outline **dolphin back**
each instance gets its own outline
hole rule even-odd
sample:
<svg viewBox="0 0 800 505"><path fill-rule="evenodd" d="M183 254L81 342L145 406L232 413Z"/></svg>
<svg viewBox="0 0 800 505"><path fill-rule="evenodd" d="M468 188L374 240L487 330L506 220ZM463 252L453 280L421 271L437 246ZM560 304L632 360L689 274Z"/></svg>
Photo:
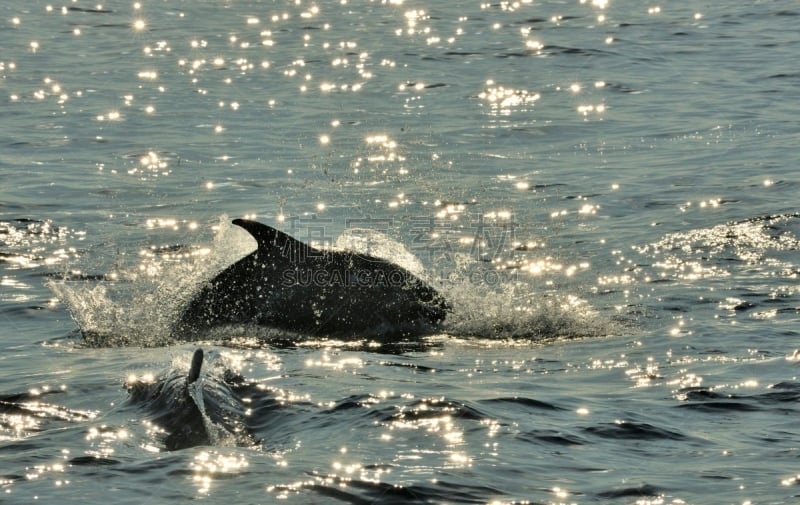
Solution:
<svg viewBox="0 0 800 505"><path fill-rule="evenodd" d="M203 283L184 309L180 318L173 328L173 337L177 339L191 338L214 327L238 325L267 327L313 337L356 338L377 338L385 341L430 333L449 313L451 307L436 289L409 271L385 259L348 251L322 250L316 249L272 227L251 220L237 219L232 222L247 231L258 243L257 249L229 266L210 280ZM200 353L195 358L187 380L198 378L203 357Z"/></svg>
<svg viewBox="0 0 800 505"><path fill-rule="evenodd" d="M242 377L224 366L218 359L210 361L202 381L198 381L204 358L203 350L198 348L194 352L188 375L183 368L171 368L155 377L131 377L126 383L130 404L135 405L145 417L163 430L157 436L166 450L172 451L200 445L212 445L225 440L246 446L253 444L255 440L246 423L248 407L242 402L242 397L252 398L257 389Z"/></svg>

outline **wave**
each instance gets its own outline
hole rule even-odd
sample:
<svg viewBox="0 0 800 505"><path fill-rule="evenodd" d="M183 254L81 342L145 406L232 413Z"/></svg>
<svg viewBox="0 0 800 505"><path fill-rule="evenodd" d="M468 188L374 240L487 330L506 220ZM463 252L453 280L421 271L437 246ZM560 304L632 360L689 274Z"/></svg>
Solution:
<svg viewBox="0 0 800 505"><path fill-rule="evenodd" d="M255 403L260 396L258 387L227 367L222 358L207 360L207 364L203 366L203 352L199 349L194 352L192 364L188 366L184 359L178 359L169 370L158 375L130 376L126 384L130 397L129 403L144 413L145 417L156 426L157 438L167 450L178 450L199 445L234 445L251 446L257 443L247 423L251 408L244 405L243 398Z"/></svg>

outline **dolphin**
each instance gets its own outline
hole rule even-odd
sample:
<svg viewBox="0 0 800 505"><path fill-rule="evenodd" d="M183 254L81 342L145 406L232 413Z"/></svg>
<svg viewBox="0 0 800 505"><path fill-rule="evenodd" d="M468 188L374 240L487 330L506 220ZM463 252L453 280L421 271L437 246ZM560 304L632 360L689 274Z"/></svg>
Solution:
<svg viewBox="0 0 800 505"><path fill-rule="evenodd" d="M249 386L242 377L226 369L221 373L216 370L201 375L204 358L203 350L198 348L194 353L188 373L172 370L158 377L130 377L126 383L131 402L149 414L149 419L163 431L163 443L166 450L171 451L202 445L213 445L221 440L228 438L241 445L251 445L256 443L245 423L247 408L238 404L238 392Z"/></svg>
<svg viewBox="0 0 800 505"><path fill-rule="evenodd" d="M449 304L434 288L407 270L385 259L349 251L319 250L274 228L252 220L236 219L232 223L247 231L257 242L257 249L231 265L202 285L183 310L172 331L174 339L188 339L220 325L256 325L312 336L352 339L371 338L385 341L422 335L435 329L450 310Z"/></svg>

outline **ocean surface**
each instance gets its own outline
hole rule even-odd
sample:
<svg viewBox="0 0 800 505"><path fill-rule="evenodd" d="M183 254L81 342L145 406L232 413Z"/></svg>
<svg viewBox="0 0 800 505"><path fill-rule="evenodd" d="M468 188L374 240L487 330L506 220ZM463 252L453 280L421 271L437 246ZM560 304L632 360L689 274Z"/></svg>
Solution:
<svg viewBox="0 0 800 505"><path fill-rule="evenodd" d="M794 0L732 2L597 0L480 1L4 0L0 6L0 503L145 503L197 500L211 503L792 504L800 502L800 309L800 3ZM437 333L404 342L344 341L259 328L226 328L201 341L182 342L168 331L193 293L216 272L254 249L254 241L230 220L252 218L320 247L347 248L386 257L418 273L447 297L453 308ZM206 353L199 379L187 387L184 379L196 348ZM180 438L190 426L207 436Z"/></svg>

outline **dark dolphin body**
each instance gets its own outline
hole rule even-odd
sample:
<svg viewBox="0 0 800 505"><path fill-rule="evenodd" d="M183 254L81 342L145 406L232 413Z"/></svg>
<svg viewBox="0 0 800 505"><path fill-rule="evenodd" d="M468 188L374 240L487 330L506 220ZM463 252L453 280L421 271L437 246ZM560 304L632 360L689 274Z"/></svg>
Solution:
<svg viewBox="0 0 800 505"><path fill-rule="evenodd" d="M242 324L264 326L306 335L339 338L374 338L387 340L421 335L434 329L445 317L450 307L436 290L407 270L384 259L347 251L325 251L313 248L276 229L254 221L236 219L232 223L246 229L259 244L256 250L228 267L211 280L205 283L187 305L173 329L173 337L183 339L193 337L215 326Z"/></svg>
<svg viewBox="0 0 800 505"><path fill-rule="evenodd" d="M238 445L251 445L255 442L245 423L247 409L238 402L239 392L249 386L242 377L227 370L209 372L200 377L203 363L203 350L196 349L188 373L173 370L153 380L131 379L126 384L131 402L147 413L149 420L164 430L163 445L169 451L204 445L213 445L223 437L232 438Z"/></svg>

